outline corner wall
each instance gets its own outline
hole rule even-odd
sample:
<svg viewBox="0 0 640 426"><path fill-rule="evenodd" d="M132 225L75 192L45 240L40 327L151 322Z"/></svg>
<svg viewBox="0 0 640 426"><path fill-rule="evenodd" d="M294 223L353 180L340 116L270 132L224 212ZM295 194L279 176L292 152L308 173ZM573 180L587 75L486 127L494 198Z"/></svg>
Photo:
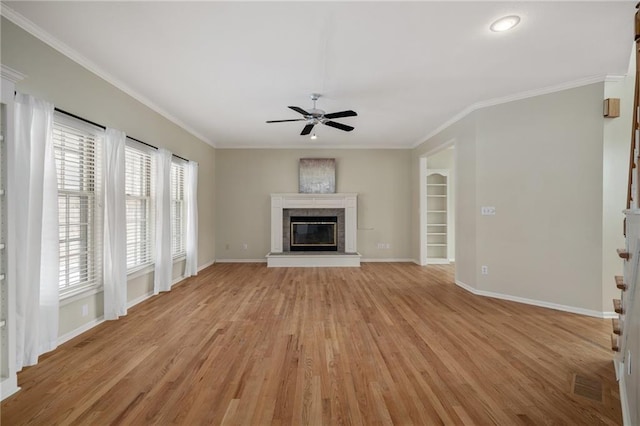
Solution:
<svg viewBox="0 0 640 426"><path fill-rule="evenodd" d="M417 183L419 157L450 140L455 138L457 171L456 224L458 238L456 249L456 280L481 293L501 295L597 315L602 312L602 281L603 125L602 116L603 82L481 109L467 116L416 148L413 153L412 174ZM496 216L480 216L480 206L496 206ZM415 236L419 229L418 211L414 207L412 221ZM414 184L413 206L418 206L418 191ZM489 266L489 275L480 275L481 265ZM414 241L414 254L420 251Z"/></svg>
<svg viewBox="0 0 640 426"><path fill-rule="evenodd" d="M26 79L17 85L17 90L54 103L57 107L95 122L124 131L128 135L157 146L166 148L179 155L199 162L198 208L199 224L198 265L205 265L213 261L215 254L213 241L214 231L214 171L215 153L213 148L155 112L23 30L3 17L1 23L1 63L27 75ZM61 304L59 336L64 336L96 323L103 315L102 292L66 300ZM128 299L130 303L137 301L149 294L153 288L153 273L149 272L128 280ZM184 262L174 264L174 278L179 278L183 274ZM88 305L90 315L81 317L81 305Z"/></svg>

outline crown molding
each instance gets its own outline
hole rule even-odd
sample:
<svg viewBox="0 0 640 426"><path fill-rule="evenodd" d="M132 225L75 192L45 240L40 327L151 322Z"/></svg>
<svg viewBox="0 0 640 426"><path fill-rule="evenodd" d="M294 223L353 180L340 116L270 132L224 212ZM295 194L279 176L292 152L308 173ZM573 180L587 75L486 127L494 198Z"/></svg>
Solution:
<svg viewBox="0 0 640 426"><path fill-rule="evenodd" d="M413 144L410 148L416 148L436 135L465 117L476 110L507 103L566 90L602 82L610 82L619 81L625 76L605 75L600 75L572 81L537 89L522 92L502 97L478 102L471 105L452 117L430 133Z"/></svg>
<svg viewBox="0 0 640 426"><path fill-rule="evenodd" d="M17 83L25 79L28 76L20 72L2 64L0 64L1 78L8 80L13 83Z"/></svg>
<svg viewBox="0 0 640 426"><path fill-rule="evenodd" d="M31 21L3 3L0 8L0 15L4 17L24 30L78 64L149 108L209 145L215 148L215 144L207 137L203 135L150 100L136 91L120 80L104 70L96 64Z"/></svg>
<svg viewBox="0 0 640 426"><path fill-rule="evenodd" d="M216 146L216 149L268 149L272 150L277 149L294 149L298 150L302 149L325 150L406 150L411 149L411 147L405 146L390 146L368 145L359 145L355 146L345 145L327 145L315 144L311 145L303 144L279 145L261 145L242 144L238 145L220 145Z"/></svg>

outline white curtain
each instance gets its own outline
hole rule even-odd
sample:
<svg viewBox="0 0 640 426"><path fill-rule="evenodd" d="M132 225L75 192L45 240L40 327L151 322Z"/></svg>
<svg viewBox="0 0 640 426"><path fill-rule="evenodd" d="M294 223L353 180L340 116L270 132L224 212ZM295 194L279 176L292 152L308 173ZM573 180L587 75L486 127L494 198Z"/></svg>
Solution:
<svg viewBox="0 0 640 426"><path fill-rule="evenodd" d="M154 287L154 295L162 291L170 291L171 287L172 264L171 241L171 222L170 175L171 169L172 153L166 149L160 148L157 153L156 200L156 241Z"/></svg>
<svg viewBox="0 0 640 426"><path fill-rule="evenodd" d="M198 163L194 161L189 161L186 167L186 192L185 196L186 200L186 252L185 277L197 275L198 266L197 261L198 231L197 193L198 173Z"/></svg>
<svg viewBox="0 0 640 426"><path fill-rule="evenodd" d="M9 213L14 219L16 238L16 263L15 267L16 297L16 370L37 363L39 355L56 348L58 335L59 295L59 246L57 178L53 140L53 104L18 93L15 99L15 157L8 159L13 162L12 174L9 178L9 191L14 191L12 203L8 204Z"/></svg>
<svg viewBox="0 0 640 426"><path fill-rule="evenodd" d="M126 250L126 206L125 183L125 133L119 130L107 128L105 133L103 157L104 183L104 257L103 261L104 293L104 318L109 321L127 314L127 273Z"/></svg>

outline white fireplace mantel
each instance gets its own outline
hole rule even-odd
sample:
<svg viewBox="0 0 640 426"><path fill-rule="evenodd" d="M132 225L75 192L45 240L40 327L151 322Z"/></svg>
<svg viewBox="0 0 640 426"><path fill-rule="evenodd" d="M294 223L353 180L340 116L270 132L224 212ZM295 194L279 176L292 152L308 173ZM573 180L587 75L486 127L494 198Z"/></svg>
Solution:
<svg viewBox="0 0 640 426"><path fill-rule="evenodd" d="M357 252L357 193L311 194L289 193L272 193L271 198L271 253L267 256L269 266L337 266L335 258L342 256L346 259L351 259L343 266L359 266L360 256ZM290 256L291 264L283 264L283 209L345 209L345 254L325 255L310 255L300 256L299 254ZM303 260L313 259L312 264L304 265L299 263ZM328 264L324 265L323 259L330 260ZM357 256L357 265L352 262ZM277 259L272 262L272 258Z"/></svg>

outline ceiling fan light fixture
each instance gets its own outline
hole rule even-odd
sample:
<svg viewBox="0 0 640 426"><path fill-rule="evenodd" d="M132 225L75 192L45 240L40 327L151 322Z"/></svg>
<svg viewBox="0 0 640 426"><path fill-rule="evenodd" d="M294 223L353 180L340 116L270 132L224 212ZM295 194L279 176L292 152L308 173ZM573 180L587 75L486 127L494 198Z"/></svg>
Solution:
<svg viewBox="0 0 640 426"><path fill-rule="evenodd" d="M515 27L520 21L520 17L516 15L510 15L501 18L497 20L490 25L490 30L494 32L503 32L511 29Z"/></svg>

